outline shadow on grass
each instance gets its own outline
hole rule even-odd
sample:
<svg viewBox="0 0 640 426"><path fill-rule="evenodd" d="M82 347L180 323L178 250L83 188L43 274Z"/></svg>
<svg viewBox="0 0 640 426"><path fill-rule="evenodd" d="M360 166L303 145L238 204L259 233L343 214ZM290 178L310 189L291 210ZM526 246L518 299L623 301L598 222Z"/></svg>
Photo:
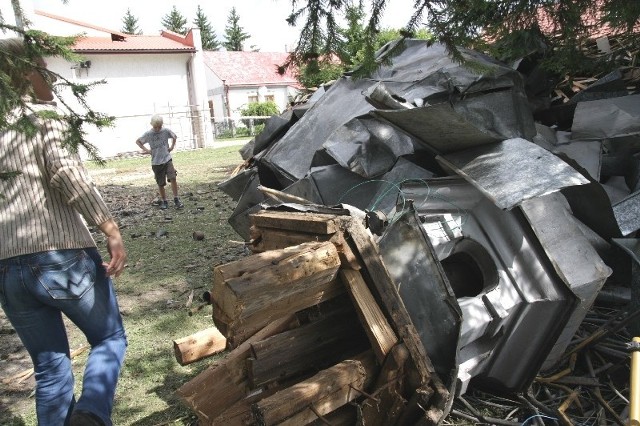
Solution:
<svg viewBox="0 0 640 426"><path fill-rule="evenodd" d="M2 425L7 426L25 426L26 424L22 418L16 416L12 416L6 417L1 412L0 415L0 420Z"/></svg>

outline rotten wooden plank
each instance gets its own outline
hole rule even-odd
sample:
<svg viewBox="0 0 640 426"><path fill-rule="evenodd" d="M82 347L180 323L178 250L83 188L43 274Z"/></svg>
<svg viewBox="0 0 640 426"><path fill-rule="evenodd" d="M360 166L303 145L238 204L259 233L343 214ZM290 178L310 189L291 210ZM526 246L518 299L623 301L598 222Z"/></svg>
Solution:
<svg viewBox="0 0 640 426"><path fill-rule="evenodd" d="M372 394L377 400L367 399L362 408L362 418L364 423L368 426L383 426L395 424L407 405L407 402L403 395L403 377L405 365L409 357L409 352L403 344L400 343L392 348L384 363L373 387Z"/></svg>
<svg viewBox="0 0 640 426"><path fill-rule="evenodd" d="M348 291L348 293L353 301L360 320L369 338L373 350L379 363L382 364L390 351L398 342L398 338L383 313L374 297L369 289L360 272L342 268L339 273L341 279Z"/></svg>
<svg viewBox="0 0 640 426"><path fill-rule="evenodd" d="M339 230L339 225L336 219L337 215L299 212L284 212L268 210L262 210L249 216L253 226L263 228L274 228L283 230L304 232L316 234L331 234Z"/></svg>
<svg viewBox="0 0 640 426"><path fill-rule="evenodd" d="M253 272L247 272L238 277L225 280L224 285L214 299L223 312L232 320L244 319L268 310L277 310L294 299L306 298L314 295L319 291L328 290L336 276L341 263L335 246L330 242L324 243L310 243L296 246L296 250L291 252L289 256Z"/></svg>
<svg viewBox="0 0 640 426"><path fill-rule="evenodd" d="M386 268L379 253L375 242L364 226L357 221L345 219L344 225L348 239L354 245L354 252L358 252L368 277L367 282L371 283L380 297L381 302L389 317L396 332L406 346L410 354L410 358L419 377L419 383L411 385L417 390L411 399L408 408L415 407L420 407L422 419L428 424L437 425L447 413L451 396L436 372L421 342L418 334ZM411 415L414 410L405 410L404 414Z"/></svg>

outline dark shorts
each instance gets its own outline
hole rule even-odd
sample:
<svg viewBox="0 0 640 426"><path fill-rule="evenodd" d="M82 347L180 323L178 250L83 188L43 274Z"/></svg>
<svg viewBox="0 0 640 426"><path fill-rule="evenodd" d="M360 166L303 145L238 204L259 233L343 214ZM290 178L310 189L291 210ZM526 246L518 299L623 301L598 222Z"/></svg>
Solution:
<svg viewBox="0 0 640 426"><path fill-rule="evenodd" d="M162 187L166 185L167 181L171 182L176 180L177 172L173 165L172 160L171 160L166 163L159 165L152 165L152 169L154 173L155 179L158 185Z"/></svg>

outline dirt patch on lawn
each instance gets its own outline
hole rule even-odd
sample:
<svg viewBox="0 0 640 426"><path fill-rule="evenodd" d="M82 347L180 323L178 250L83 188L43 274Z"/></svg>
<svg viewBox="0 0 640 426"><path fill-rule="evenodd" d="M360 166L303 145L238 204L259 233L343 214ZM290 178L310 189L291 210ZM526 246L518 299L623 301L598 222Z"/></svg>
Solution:
<svg viewBox="0 0 640 426"><path fill-rule="evenodd" d="M180 193L185 207L179 210L172 207L164 211L152 203L157 195L150 167L124 174L108 168L90 171L92 176L120 226L129 253L127 270L116 282L119 303L123 317L140 315L141 311L158 313L184 308L190 298L196 303L199 296L211 280L212 266L232 261L248 254L242 242L228 242L238 238L226 222L236 204L216 187L220 180L181 186ZM26 425L35 417L33 393L35 388L31 359L5 315L0 308L0 425ZM71 351L85 344L84 337L74 325L67 324ZM88 351L77 357L73 369L79 374L84 367ZM94 239L106 258L104 238L99 232L94 232ZM206 238L202 241L194 241L191 234L195 231L202 231ZM236 166L230 166L221 171L227 174ZM171 341L168 337L158 336L159 340Z"/></svg>

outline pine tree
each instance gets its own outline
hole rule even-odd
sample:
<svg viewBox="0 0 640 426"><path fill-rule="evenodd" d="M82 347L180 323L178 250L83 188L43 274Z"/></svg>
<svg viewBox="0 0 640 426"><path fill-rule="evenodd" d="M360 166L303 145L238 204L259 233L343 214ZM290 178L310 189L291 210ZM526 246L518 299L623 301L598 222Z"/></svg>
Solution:
<svg viewBox="0 0 640 426"><path fill-rule="evenodd" d="M589 58L585 58L583 46L589 34L593 20L583 18L592 17L598 21L597 25L619 30L617 37L623 37L627 52L637 51L640 47L637 26L640 19L640 2L625 0L530 0L508 1L482 0L424 0L416 3L416 9L402 32L402 37L412 37L416 32L425 27L431 31L437 40L445 44L455 59L462 60L458 45L483 50L493 47L496 56L504 60L516 58L531 52L531 48L543 48L546 64L560 74L571 72L589 71ZM298 43L287 64L283 65L282 69L291 64L308 64L318 58L340 53L341 41L338 24L354 3L348 1L308 0L304 2L291 0L293 11L287 19L288 24L294 26L303 19ZM393 0L371 0L367 15L369 19L364 29L367 47L362 70L374 68L377 64L374 59L373 45L380 30L380 20L386 7L393 6ZM613 61L600 61L597 65L591 59L591 66L614 68L618 65ZM499 40L502 42L489 47L487 40ZM552 31L541 31L543 27L547 30L551 27Z"/></svg>
<svg viewBox="0 0 640 426"><path fill-rule="evenodd" d="M183 35L185 35L187 32L186 26L187 20L177 9L174 4L170 13L169 13L163 17L161 23L163 27L170 31Z"/></svg>
<svg viewBox="0 0 640 426"><path fill-rule="evenodd" d="M220 48L220 44L212 27L208 19L204 14L200 6L198 4L195 20L194 18L193 24L197 26L200 30L201 34L202 46L204 50L217 50Z"/></svg>
<svg viewBox="0 0 640 426"><path fill-rule="evenodd" d="M126 34L137 35L141 35L142 31L138 27L138 19L133 15L131 13L130 9L127 9L125 16L122 18L123 26L121 31Z"/></svg>
<svg viewBox="0 0 640 426"><path fill-rule="evenodd" d="M235 7L233 7L230 12L227 21L227 25L225 28L225 40L222 45L229 51L243 51L243 45L244 41L250 38L250 35L244 32L243 28L239 24L240 17L237 15Z"/></svg>

